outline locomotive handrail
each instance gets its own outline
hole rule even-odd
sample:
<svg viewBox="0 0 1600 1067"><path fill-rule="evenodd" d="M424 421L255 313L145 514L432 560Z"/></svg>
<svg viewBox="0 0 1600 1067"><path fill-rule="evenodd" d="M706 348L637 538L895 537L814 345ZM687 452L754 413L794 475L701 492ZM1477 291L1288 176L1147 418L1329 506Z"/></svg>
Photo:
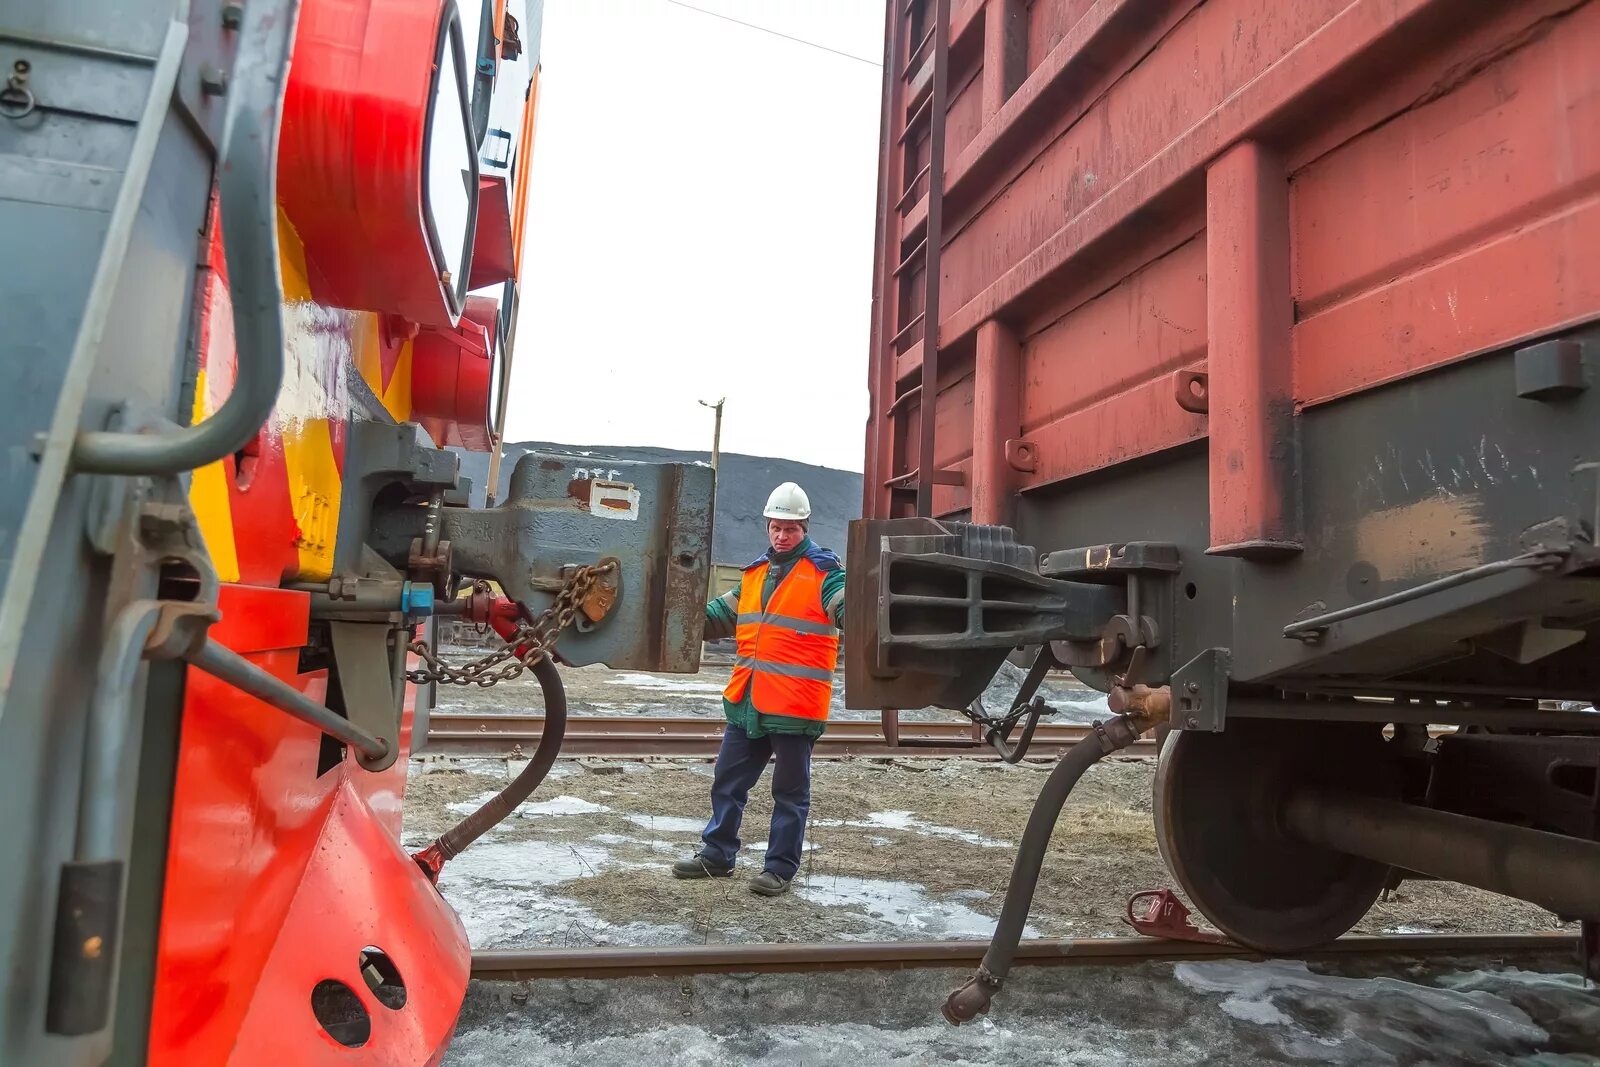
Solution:
<svg viewBox="0 0 1600 1067"><path fill-rule="evenodd" d="M276 171L280 120L300 0L257 1L247 5L231 82L219 171L220 212L226 239L224 251L232 290L237 377L226 402L210 417L193 426L149 434L108 431L80 432L73 448L72 463L77 471L126 475L170 475L202 467L240 450L256 436L275 405L284 373L284 335L277 227Z"/></svg>

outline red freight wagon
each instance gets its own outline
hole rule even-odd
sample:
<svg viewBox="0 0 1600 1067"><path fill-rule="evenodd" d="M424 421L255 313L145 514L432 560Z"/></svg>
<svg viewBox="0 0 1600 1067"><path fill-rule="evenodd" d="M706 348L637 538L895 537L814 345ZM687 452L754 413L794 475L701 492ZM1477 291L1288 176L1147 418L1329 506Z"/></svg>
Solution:
<svg viewBox="0 0 1600 1067"><path fill-rule="evenodd" d="M1348 930L1391 879L1419 872L1523 896L1572 919L1600 920L1599 718L1587 705L1600 691L1600 388L1600 3L1556 0L891 0L888 16L864 515L852 532L849 704L869 708L969 705L1009 654L1044 671L1065 666L1166 736L1157 803L1158 838L1183 888L1218 928L1269 951L1304 947ZM986 720L996 743L1039 712L1027 687L1010 714ZM1429 741L1428 724L1473 727Z"/></svg>

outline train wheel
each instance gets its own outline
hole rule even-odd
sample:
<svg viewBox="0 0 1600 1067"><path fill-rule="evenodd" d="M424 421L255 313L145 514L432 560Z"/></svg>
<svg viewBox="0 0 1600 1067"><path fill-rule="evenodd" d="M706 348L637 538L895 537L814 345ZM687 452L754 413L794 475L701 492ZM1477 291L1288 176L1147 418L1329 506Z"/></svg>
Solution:
<svg viewBox="0 0 1600 1067"><path fill-rule="evenodd" d="M1155 824L1160 851L1170 871L1198 910L1234 942L1267 953L1290 953L1326 943L1348 931L1366 913L1383 888L1389 870L1385 865L1300 842L1280 829L1278 812L1289 787L1310 783L1393 796L1398 788L1397 766L1377 724L1260 720L1231 721L1223 733L1174 731L1161 748L1155 788Z"/></svg>

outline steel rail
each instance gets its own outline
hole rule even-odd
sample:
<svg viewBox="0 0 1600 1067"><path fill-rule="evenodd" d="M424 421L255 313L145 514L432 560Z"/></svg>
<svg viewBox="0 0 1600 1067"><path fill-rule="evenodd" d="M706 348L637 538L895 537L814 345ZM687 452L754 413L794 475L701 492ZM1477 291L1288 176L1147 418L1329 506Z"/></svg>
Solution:
<svg viewBox="0 0 1600 1067"><path fill-rule="evenodd" d="M989 946L985 940L814 943L766 943L670 946L611 946L598 948L476 951L472 956L472 977L485 980L512 981L547 978L607 978L722 973L763 973L954 967L976 964ZM1312 958L1363 955L1493 955L1577 952L1579 941L1574 934L1553 931L1516 934L1349 935L1296 957ZM1260 953L1235 945L1135 937L1029 940L1020 943L1015 962L1019 965L1116 965L1158 960L1188 960L1222 958L1265 958Z"/></svg>
<svg viewBox="0 0 1600 1067"><path fill-rule="evenodd" d="M716 717L580 716L569 718L563 756L656 756L713 757L719 749L724 721ZM902 722L895 745L886 740L880 722L865 720L835 720L818 741L813 758L887 757L1000 759L994 749L975 736L971 723L956 721ZM542 716L509 714L489 715L434 713L431 717L424 753L487 756L513 756L536 745L542 728ZM1092 727L1073 724L1041 724L1036 731L1029 754L1051 759L1092 732ZM1131 755L1154 756L1156 747L1154 740L1143 740L1127 750Z"/></svg>

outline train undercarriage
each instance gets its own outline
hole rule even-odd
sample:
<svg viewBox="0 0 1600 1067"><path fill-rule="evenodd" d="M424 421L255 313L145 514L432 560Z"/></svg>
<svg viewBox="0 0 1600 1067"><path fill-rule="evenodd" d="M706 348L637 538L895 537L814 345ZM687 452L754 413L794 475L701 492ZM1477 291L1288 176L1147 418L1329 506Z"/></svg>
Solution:
<svg viewBox="0 0 1600 1067"><path fill-rule="evenodd" d="M1543 345L1504 351L1301 416L1305 455L1327 458L1300 466L1293 507L1305 507L1304 538L1293 552L1209 552L1204 450L1155 459L1117 478L1089 478L1018 499L1016 528L914 517L864 520L851 527L850 611L847 704L855 708L968 707L1007 657L1033 670L1007 712L982 716L990 743L1009 759L1020 755L1047 706L1031 697L1038 679L1059 669L1108 694L1110 707L1161 736L1154 819L1161 853L1182 891L1215 927L1236 943L1271 954L1305 951L1351 930L1380 895L1409 877L1456 881L1533 902L1582 927L1588 974L1600 975L1595 953L1600 911L1600 717L1589 703L1600 689L1600 552L1595 546L1594 398L1585 388L1535 399L1517 385ZM1449 403L1463 416L1446 433L1435 423L1409 438L1400 411ZM1113 531L1127 541L1082 544L1071 537ZM1578 333L1559 342L1584 353L1594 341ZM1391 427L1382 439L1362 435L1376 424Z"/></svg>

